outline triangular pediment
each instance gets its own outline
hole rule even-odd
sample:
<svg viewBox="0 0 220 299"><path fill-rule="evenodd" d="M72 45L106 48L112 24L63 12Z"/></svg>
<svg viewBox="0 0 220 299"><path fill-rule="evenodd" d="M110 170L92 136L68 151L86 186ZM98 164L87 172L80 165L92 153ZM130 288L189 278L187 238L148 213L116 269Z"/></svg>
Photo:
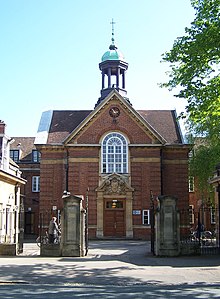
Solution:
<svg viewBox="0 0 220 299"><path fill-rule="evenodd" d="M133 192L134 190L129 184L128 179L125 175L114 173L103 177L102 176L102 181L100 185L96 190L98 192L103 192L104 195L124 195L128 192Z"/></svg>
<svg viewBox="0 0 220 299"><path fill-rule="evenodd" d="M150 138L154 144L163 144L167 142L139 113L132 107L130 103L117 92L117 90L113 90L86 118L70 133L64 141L64 144L76 144L78 143L77 139L89 128L96 122L98 118L106 118L106 116L102 116L109 110L111 106L117 105L125 112L127 116L129 116L134 123L139 126L139 128L147 134ZM117 122L116 117L114 120L114 115L111 116L113 121ZM112 130L114 129L108 127L108 129Z"/></svg>

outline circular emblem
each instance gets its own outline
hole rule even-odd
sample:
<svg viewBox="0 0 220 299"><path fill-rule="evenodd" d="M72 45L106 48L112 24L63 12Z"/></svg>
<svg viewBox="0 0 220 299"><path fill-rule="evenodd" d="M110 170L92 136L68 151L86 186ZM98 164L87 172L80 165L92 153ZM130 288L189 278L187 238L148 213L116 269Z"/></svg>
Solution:
<svg viewBox="0 0 220 299"><path fill-rule="evenodd" d="M120 115L120 111L118 107L112 107L109 111L110 116L114 118L118 117Z"/></svg>

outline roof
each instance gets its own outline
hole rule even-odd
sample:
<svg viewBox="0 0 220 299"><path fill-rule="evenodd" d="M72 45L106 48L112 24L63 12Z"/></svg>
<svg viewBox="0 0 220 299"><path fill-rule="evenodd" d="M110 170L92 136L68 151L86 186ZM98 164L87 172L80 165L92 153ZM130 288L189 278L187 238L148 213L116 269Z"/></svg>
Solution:
<svg viewBox="0 0 220 299"><path fill-rule="evenodd" d="M123 53L116 48L117 49L111 49L105 52L103 55L101 61L102 59L102 63L103 61L112 60L119 60L124 61L125 59Z"/></svg>
<svg viewBox="0 0 220 299"><path fill-rule="evenodd" d="M93 111L91 110L73 110L62 111L58 110L60 111L53 111L50 128L49 129L49 133L47 143L61 143L78 125Z"/></svg>
<svg viewBox="0 0 220 299"><path fill-rule="evenodd" d="M63 142L69 135L72 131L78 127L93 110L55 110L52 112L52 116L48 132L48 135L46 143L49 144L58 144ZM137 110L140 116L146 121L165 139L167 143L174 144L182 144L182 139L180 129L176 118L176 114L175 110Z"/></svg>
<svg viewBox="0 0 220 299"><path fill-rule="evenodd" d="M182 137L180 128L177 120L176 111L174 110L138 110L137 112L167 141L167 143L175 144L176 143L182 143Z"/></svg>
<svg viewBox="0 0 220 299"><path fill-rule="evenodd" d="M31 160L32 150L36 150L36 148L34 144L35 138L36 137L13 137L14 141L10 146L10 149L13 150L21 150L21 155L20 160Z"/></svg>

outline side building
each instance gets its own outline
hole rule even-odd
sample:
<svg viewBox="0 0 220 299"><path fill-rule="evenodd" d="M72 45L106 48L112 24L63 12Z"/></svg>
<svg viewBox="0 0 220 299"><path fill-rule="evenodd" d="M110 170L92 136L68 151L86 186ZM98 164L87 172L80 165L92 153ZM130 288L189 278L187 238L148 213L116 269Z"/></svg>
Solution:
<svg viewBox="0 0 220 299"><path fill-rule="evenodd" d="M40 187L40 154L37 150L34 144L35 137L13 137L14 141L12 145L11 144L10 155L11 159L17 163L19 167L22 172L22 177L26 180L27 184L21 187L21 195L24 207L24 228L25 238L32 237L38 235L39 231L39 209Z"/></svg>
<svg viewBox="0 0 220 299"><path fill-rule="evenodd" d="M23 208L20 193L20 189L24 186L26 182L21 176L21 172L18 165L10 158L10 148L14 141L13 139L6 135L5 130L6 126L4 122L0 120L0 254L5 255L15 255L22 250L23 229L22 224L22 218Z"/></svg>

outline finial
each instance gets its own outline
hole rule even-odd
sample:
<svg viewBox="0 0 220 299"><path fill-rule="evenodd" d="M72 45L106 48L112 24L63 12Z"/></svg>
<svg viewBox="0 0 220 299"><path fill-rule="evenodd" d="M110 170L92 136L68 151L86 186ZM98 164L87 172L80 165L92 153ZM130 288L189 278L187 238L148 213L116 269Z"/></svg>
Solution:
<svg viewBox="0 0 220 299"><path fill-rule="evenodd" d="M112 36L111 40L112 42L109 48L110 50L114 50L117 49L117 48L114 43L115 42L114 37L114 25L115 23L112 17L112 21L110 23L112 26Z"/></svg>

